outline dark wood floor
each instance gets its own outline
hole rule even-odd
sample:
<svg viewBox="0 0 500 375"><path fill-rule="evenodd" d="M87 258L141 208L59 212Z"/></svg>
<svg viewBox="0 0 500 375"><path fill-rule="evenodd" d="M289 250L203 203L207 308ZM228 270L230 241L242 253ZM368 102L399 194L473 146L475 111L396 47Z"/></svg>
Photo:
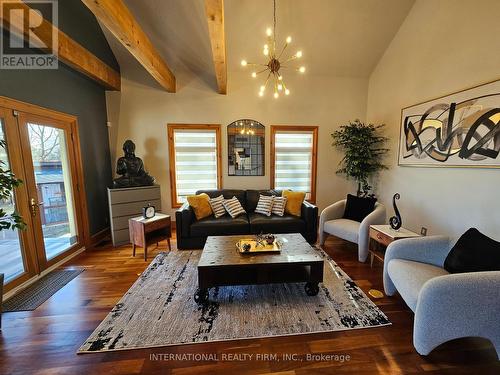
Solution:
<svg viewBox="0 0 500 375"><path fill-rule="evenodd" d="M86 267L85 271L33 312L5 313L3 317L3 328L0 338L0 374L248 374L344 374L396 374L400 373L455 374L500 374L500 366L493 348L488 341L480 339L462 339L442 345L426 358L417 354L412 345L412 333L413 315L399 298L385 298L375 301L393 322L392 326L386 327L288 337L201 344L97 354L76 355L75 352L132 284L147 265L140 255L132 259L130 246L113 250L109 245L83 254L69 264ZM382 266L377 262L372 270L369 265L358 263L354 245L330 238L325 249L365 292L372 288L382 289ZM150 355L170 353L190 355L197 353L217 354L219 359L224 354L228 360L217 362L152 360ZM350 361L304 360L306 355L311 354L336 354L350 357ZM252 361L229 361L229 354L253 354ZM297 355L296 360L283 360L282 354ZM277 354L280 361L268 361L265 356ZM166 243L158 249L150 252L150 261L157 252L165 249Z"/></svg>

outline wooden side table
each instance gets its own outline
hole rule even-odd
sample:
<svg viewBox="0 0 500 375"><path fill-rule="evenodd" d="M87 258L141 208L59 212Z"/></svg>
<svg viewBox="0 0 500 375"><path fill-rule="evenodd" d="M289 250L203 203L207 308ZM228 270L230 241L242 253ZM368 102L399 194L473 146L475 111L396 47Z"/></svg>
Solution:
<svg viewBox="0 0 500 375"><path fill-rule="evenodd" d="M147 219L143 218L142 216L129 219L129 224L130 240L133 245L133 256L135 256L136 246L140 246L144 248L144 260L147 261L147 247L152 244L165 240L167 240L169 250L171 250L170 238L171 236L171 220L170 215L160 214L162 213L157 213L153 218Z"/></svg>
<svg viewBox="0 0 500 375"><path fill-rule="evenodd" d="M371 225L369 233L370 235L370 239L374 241L378 246L372 248L371 243L369 248L370 258L370 266L372 267L374 258L376 258L383 262L386 248L389 244L396 240L405 238L420 237L420 235L407 229L403 228L396 230L392 229L390 225Z"/></svg>

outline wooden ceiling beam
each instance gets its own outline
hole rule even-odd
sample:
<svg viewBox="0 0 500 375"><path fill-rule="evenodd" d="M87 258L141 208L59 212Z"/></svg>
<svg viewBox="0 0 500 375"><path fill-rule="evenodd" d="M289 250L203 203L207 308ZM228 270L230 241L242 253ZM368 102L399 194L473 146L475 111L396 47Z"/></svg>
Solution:
<svg viewBox="0 0 500 375"><path fill-rule="evenodd" d="M224 0L205 0L205 11L208 24L209 34L211 45L218 89L219 94L227 94L227 66L225 42L224 23Z"/></svg>
<svg viewBox="0 0 500 375"><path fill-rule="evenodd" d="M44 45L51 45L52 35L57 35L58 60L94 80L109 90L119 91L121 86L121 81L120 74L78 43L48 21L43 19L41 25L29 31L35 34ZM16 18L16 12L10 13L10 17L8 16L9 12L2 12L2 23L12 32L24 39L28 38L29 33L23 25L23 17ZM23 8L27 13L30 7L20 0L13 0L9 1L16 9ZM3 4L7 7L7 3Z"/></svg>
<svg viewBox="0 0 500 375"><path fill-rule="evenodd" d="M151 42L122 0L81 0L90 10L95 16L119 41L167 92L176 93L176 78Z"/></svg>

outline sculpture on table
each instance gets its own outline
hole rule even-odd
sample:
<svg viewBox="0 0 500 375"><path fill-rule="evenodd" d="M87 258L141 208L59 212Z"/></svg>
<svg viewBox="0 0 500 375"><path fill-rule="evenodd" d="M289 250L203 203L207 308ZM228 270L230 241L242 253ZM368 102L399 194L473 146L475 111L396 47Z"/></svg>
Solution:
<svg viewBox="0 0 500 375"><path fill-rule="evenodd" d="M393 196L393 205L395 213L395 216L393 216L389 219L389 223L393 230L398 230L401 228L402 224L402 219L400 213L396 204L396 200L400 200L400 195L401 194L397 193Z"/></svg>
<svg viewBox="0 0 500 375"><path fill-rule="evenodd" d="M126 140L123 145L124 156L120 157L117 162L116 173L121 176L113 180L113 188L122 188L144 186L152 186L156 180L146 172L144 168L144 164L141 158L135 156L135 144L130 140Z"/></svg>

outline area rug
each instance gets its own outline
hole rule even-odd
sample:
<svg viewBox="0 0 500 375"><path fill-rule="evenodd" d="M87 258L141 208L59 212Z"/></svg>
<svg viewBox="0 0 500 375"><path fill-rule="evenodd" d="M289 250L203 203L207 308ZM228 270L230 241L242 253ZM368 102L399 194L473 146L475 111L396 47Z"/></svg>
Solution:
<svg viewBox="0 0 500 375"><path fill-rule="evenodd" d="M325 252L318 250L325 260L324 281L317 296L309 296L304 292L304 283L261 285L211 288L209 301L199 306L193 298L197 285L197 265L202 251L179 251L159 254L103 321L79 349L78 353L100 352L165 346L192 343L328 332L382 326L391 324L388 319Z"/></svg>
<svg viewBox="0 0 500 375"><path fill-rule="evenodd" d="M63 269L59 270L55 270L44 276L17 294L10 298L2 304L2 312L9 312L30 311L34 310L47 300L64 286L84 271L84 268L67 270Z"/></svg>

